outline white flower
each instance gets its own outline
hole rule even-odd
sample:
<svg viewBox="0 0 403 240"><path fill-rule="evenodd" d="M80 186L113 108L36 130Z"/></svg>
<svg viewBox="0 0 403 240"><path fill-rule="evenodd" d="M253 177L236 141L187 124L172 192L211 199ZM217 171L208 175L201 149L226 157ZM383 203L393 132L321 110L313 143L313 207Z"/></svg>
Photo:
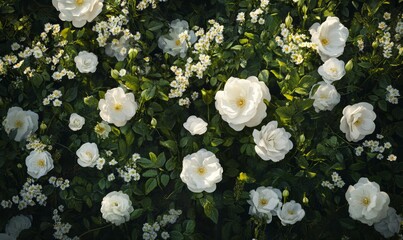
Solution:
<svg viewBox="0 0 403 240"><path fill-rule="evenodd" d="M343 116L340 121L340 129L346 136L346 140L356 142L363 139L367 135L373 133L375 129L375 125L374 121L376 117L376 115L371 104L365 102L361 102L353 105L346 106L343 110Z"/></svg>
<svg viewBox="0 0 403 240"><path fill-rule="evenodd" d="M347 201L349 205L349 211L350 217L361 222L370 226L378 222L387 216L388 207L390 200L388 194L380 191L379 185L375 182L371 182L366 178L360 178L358 182L353 186L350 185L345 195Z"/></svg>
<svg viewBox="0 0 403 240"><path fill-rule="evenodd" d="M80 51L78 55L74 58L74 61L78 70L81 72L79 73L94 73L96 70L98 63L98 57L93 53L85 51Z"/></svg>
<svg viewBox="0 0 403 240"><path fill-rule="evenodd" d="M92 143L86 142L88 143L84 143L76 152L78 159L77 161L80 166L85 167L94 167L96 164L99 157L99 151L96 143Z"/></svg>
<svg viewBox="0 0 403 240"><path fill-rule="evenodd" d="M327 17L326 21L321 24L317 23L314 23L309 30L311 35L311 39L312 43L316 44L318 53L321 57L322 61L326 61L328 59L332 57L338 57L343 53L346 42L349 35L349 31L344 25L340 23L339 18L335 17Z"/></svg>
<svg viewBox="0 0 403 240"><path fill-rule="evenodd" d="M339 94L334 86L327 83L323 81L321 81L314 85L311 90L309 98L314 100L313 106L314 106L316 112L328 110L331 111L340 101L340 94ZM317 86L317 88L314 94L312 94L312 91L316 88Z"/></svg>
<svg viewBox="0 0 403 240"><path fill-rule="evenodd" d="M25 161L27 168L27 173L32 177L37 179L45 175L54 168L53 160L51 155L49 152L45 151L31 151L29 155L27 156Z"/></svg>
<svg viewBox="0 0 403 240"><path fill-rule="evenodd" d="M198 152L185 156L183 160L183 167L182 171L180 175L181 180L186 184L189 190L193 192L198 193L205 191L210 193L216 191L216 183L220 182L222 179L223 168L221 166L216 156L211 152L201 148Z"/></svg>
<svg viewBox="0 0 403 240"><path fill-rule="evenodd" d="M278 216L281 221L282 225L284 226L288 224L294 224L298 221L301 221L304 216L305 216L305 212L302 208L300 204L295 202L294 200L290 200L292 201L286 203L282 206L281 210L279 209L277 213Z"/></svg>
<svg viewBox="0 0 403 240"><path fill-rule="evenodd" d="M113 57L113 56L119 61L123 61L126 57L128 53L128 51L127 51L130 47L130 41L125 36L121 36L119 40L115 39L111 42L113 43L108 43L105 48L105 52L108 56Z"/></svg>
<svg viewBox="0 0 403 240"><path fill-rule="evenodd" d="M335 81L340 80L345 74L345 62L336 58L332 57L325 61L323 65L322 65L318 68L318 72L322 77L325 82L331 84Z"/></svg>
<svg viewBox="0 0 403 240"><path fill-rule="evenodd" d="M158 45L160 49L162 49L164 53L167 53L173 56L175 56L179 54L182 58L186 56L186 52L188 48L188 42L192 44L196 41L196 36L193 30L189 31L189 25L187 21L183 20L176 19L171 22L170 27L169 33L165 35L159 37L158 41ZM187 39L180 38L181 34L187 32Z"/></svg>
<svg viewBox="0 0 403 240"><path fill-rule="evenodd" d="M271 101L271 96L268 88L264 83L259 81L254 75L245 79L230 77L226 83L223 90L217 92L215 96L215 107L219 112L224 121L229 123L230 127L237 131L241 131L245 126L252 127L259 125L266 116L266 105L263 100Z"/></svg>
<svg viewBox="0 0 403 240"><path fill-rule="evenodd" d="M120 191L114 191L109 193L103 198L101 208L102 217L107 221L112 223L116 225L119 225L130 220L130 215L133 211L132 203L128 195Z"/></svg>
<svg viewBox="0 0 403 240"><path fill-rule="evenodd" d="M134 97L133 93L125 93L123 89L119 87L108 90L105 95L105 99L101 99L98 104L100 111L100 115L103 120L109 123L112 123L119 127L124 126L127 122L129 120L134 116L138 107Z"/></svg>
<svg viewBox="0 0 403 240"><path fill-rule="evenodd" d="M20 107L11 107L8 111L5 120L3 121L3 125L6 132L10 135L10 131L12 137L16 141L20 141L26 138L33 133L38 129L38 123L39 115L29 110L27 111L22 110Z"/></svg>
<svg viewBox="0 0 403 240"><path fill-rule="evenodd" d="M52 0L53 6L60 12L59 17L62 21L72 21L73 26L79 28L83 27L87 22L91 22L101 13L103 6L103 0Z"/></svg>
<svg viewBox="0 0 403 240"><path fill-rule="evenodd" d="M207 125L208 125L204 120L193 115L191 116L189 116L187 120L183 125L183 127L191 133L191 135L200 135L204 134L207 130Z"/></svg>
<svg viewBox="0 0 403 240"><path fill-rule="evenodd" d="M265 187L261 186L255 190L251 190L249 195L251 200L246 201L250 204L249 213L251 215L255 215L267 218L267 223L270 223L273 215L275 216L282 205L281 201L282 197L282 194L280 190L275 188L269 187Z"/></svg>
<svg viewBox="0 0 403 240"><path fill-rule="evenodd" d="M73 113L70 115L69 122L69 128L74 131L76 131L80 130L85 123L85 118L75 113Z"/></svg>
<svg viewBox="0 0 403 240"><path fill-rule="evenodd" d="M402 219L397 213L396 215L396 210L393 208L389 207L389 208L387 212L387 216L381 220L381 221L374 224L374 226L375 230L382 234L383 237L388 238L389 238L396 234L400 232L400 223Z"/></svg>
<svg viewBox="0 0 403 240"><path fill-rule="evenodd" d="M291 133L286 132L284 128L277 128L279 122L275 121L270 121L267 125L263 125L260 131L255 129L253 132L253 136L255 144L256 144L255 149L256 153L265 161L270 160L277 162L283 159L288 152L293 148L293 143L288 139L291 137Z"/></svg>
<svg viewBox="0 0 403 240"><path fill-rule="evenodd" d="M31 227L31 220L29 217L22 215L18 215L16 216L15 216L10 219L5 227L5 233L16 239L17 239L21 231L28 229ZM3 239L1 236L0 237L0 239Z"/></svg>
<svg viewBox="0 0 403 240"><path fill-rule="evenodd" d="M98 137L101 137L99 138L104 139L108 138L110 131L111 133L111 128L106 121L102 121L95 126L94 130Z"/></svg>

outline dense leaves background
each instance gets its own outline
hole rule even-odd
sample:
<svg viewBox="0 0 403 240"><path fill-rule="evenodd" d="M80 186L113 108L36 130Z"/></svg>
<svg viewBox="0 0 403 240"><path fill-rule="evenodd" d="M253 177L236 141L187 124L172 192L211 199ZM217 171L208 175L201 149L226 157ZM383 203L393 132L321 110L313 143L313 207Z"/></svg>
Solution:
<svg viewBox="0 0 403 240"><path fill-rule="evenodd" d="M351 219L348 214L348 206L344 196L346 189L361 177L376 181L390 197L391 203L398 213L402 213L403 164L401 160L403 136L403 109L401 104L393 105L385 101L387 85L402 89L402 55L395 52L391 58L385 59L380 48L372 44L378 35L377 28L384 12L391 12L392 33L403 5L397 1L344 1L326 0L272 1L263 25L246 21L242 26L236 22L237 12L249 12L258 7L260 1L238 0L182 1L170 0L159 4L156 9L136 10L136 1L129 1L129 29L142 35L137 47L141 51L121 62L105 55L104 50L96 45L96 34L91 30L94 23L88 23L83 29L76 29L68 22L61 22L51 2L43 0L33 1L0 1L0 57L10 53L10 45L24 37L28 43L39 37L45 23L60 23L64 38L70 40L64 50L72 57L82 50L93 51L101 61L95 74L77 74L76 79L55 82L49 77L52 73L43 65L38 65L37 75L29 77L17 71L11 71L0 81L0 116L5 118L8 108L16 106L39 113L40 122L47 125L36 133L42 142L53 146L52 156L55 161L55 169L39 180L48 199L48 207L34 206L19 212L16 207L0 210L0 230L4 227L9 218L20 213L33 216L33 227L20 235L21 239L50 239L53 231L52 210L62 203L67 209L62 216L63 220L72 224L71 236L80 236L84 239L108 239L115 238L142 239L142 224L155 221L157 216L166 213L170 208L181 209L183 213L178 222L169 229L171 239L249 239L254 236L263 239L339 239L344 235L354 239L379 239L380 235L374 229ZM272 95L263 124L275 119L291 134L294 147L280 163L264 162L255 153L251 127L237 133L223 121L214 106L214 96L231 76L243 78L255 75L268 86ZM322 79L316 71L322 63L316 52L307 50L303 64L296 66L273 40L280 34L280 24L284 22L295 31L309 35L308 29L314 22L323 22L327 16L338 16L351 33L341 59L346 62L347 75L335 85L342 97L340 102L333 110L316 113L308 96L312 86ZM165 54L157 46L158 37L168 32L168 24L175 19L187 20L190 26L208 27L208 19L214 19L224 26L224 43L215 45L209 54L213 62L202 79L192 78L187 93L199 92L200 96L188 109L178 105L177 100L168 98L169 84L174 78L170 65L183 66L187 60ZM375 133L365 138L375 140L378 133L393 145L391 152L399 157L396 162L376 159L376 155L369 153L359 157L354 154L354 148L362 144L347 142L339 127L343 107L363 101L371 103L377 115ZM276 218L270 225L248 215L249 191L260 186L271 186L291 192L288 199L303 203L306 217L295 225L283 227ZM135 95L140 107L134 118L121 128L114 127L108 140L98 139L93 129L100 120L97 103L107 90L119 84L127 86ZM195 194L189 191L179 178L183 157L200 149L205 148L215 153L224 169L224 176L214 193ZM112 182L107 181L107 175L115 170L112 165L100 170L77 166L75 152L81 144L88 141L97 143L100 149L113 151L113 156L122 167L135 152L142 156L138 163L141 179L137 182L126 183L119 178ZM0 200L10 199L19 192L27 177L24 160L29 153L25 148L25 144L12 141L2 129L0 135ZM99 211L102 198L112 190L121 190L130 196L135 210L129 222L119 227L111 226L103 220ZM201 117L209 123L208 132L201 136L192 136L181 126L191 114ZM64 95L62 108L42 106L42 100L54 89L60 89ZM68 127L68 118L75 111L86 118L86 125L78 132L72 132ZM330 190L321 186L322 181L329 180L336 170L347 184L341 189ZM120 12L119 1L105 0L105 6L97 22ZM47 180L50 175L70 179L70 188L64 191L52 187ZM355 45L358 38L364 38L365 50L361 53ZM76 69L71 59L64 62L66 68ZM12 84L20 76L23 87L17 88ZM117 72L121 69L128 69L128 74L121 78ZM246 173L248 178L239 177L241 172Z"/></svg>

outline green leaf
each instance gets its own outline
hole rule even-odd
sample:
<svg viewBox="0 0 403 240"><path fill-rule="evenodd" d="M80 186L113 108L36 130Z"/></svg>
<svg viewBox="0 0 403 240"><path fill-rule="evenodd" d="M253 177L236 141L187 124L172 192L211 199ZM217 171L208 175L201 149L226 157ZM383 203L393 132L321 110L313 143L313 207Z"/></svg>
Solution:
<svg viewBox="0 0 403 240"><path fill-rule="evenodd" d="M147 180L145 184L145 193L146 195L150 193L152 191L157 187L157 180L155 178L151 178Z"/></svg>
<svg viewBox="0 0 403 240"><path fill-rule="evenodd" d="M43 80L42 76L39 74L35 74L32 78L32 80L31 78L33 84L35 87L40 88L38 87L42 84Z"/></svg>
<svg viewBox="0 0 403 240"><path fill-rule="evenodd" d="M148 177L146 178L153 177L157 176L157 174L158 174L156 170L152 169L150 169L146 171L141 175L144 177Z"/></svg>
<svg viewBox="0 0 403 240"><path fill-rule="evenodd" d="M259 73L258 78L258 79L266 83L267 83L269 79L269 75L271 73L267 70L263 70Z"/></svg>
<svg viewBox="0 0 403 240"><path fill-rule="evenodd" d="M181 232L177 231L171 231L170 234L170 239L175 240L183 240L184 238L183 234Z"/></svg>
<svg viewBox="0 0 403 240"><path fill-rule="evenodd" d="M139 209L135 209L130 215L130 219L132 220L136 219L140 217L144 211L144 209L140 208Z"/></svg>
<svg viewBox="0 0 403 240"><path fill-rule="evenodd" d="M202 204L204 211L204 212L208 218L210 218L213 222L217 224L218 222L218 218L219 214L217 209L212 202L211 202L207 199L202 199L204 198L200 199L200 203Z"/></svg>
<svg viewBox="0 0 403 240"><path fill-rule="evenodd" d="M64 98L66 102L71 102L76 99L77 95L77 87L72 87L74 88L69 88L64 95Z"/></svg>
<svg viewBox="0 0 403 240"><path fill-rule="evenodd" d="M196 225L195 221L193 220L188 220L186 223L186 225L185 232L190 234L194 232Z"/></svg>
<svg viewBox="0 0 403 240"><path fill-rule="evenodd" d="M152 86L152 87L146 89L141 93L141 97L145 99L145 101L149 101L151 99L155 96L156 88L156 86Z"/></svg>
<svg viewBox="0 0 403 240"><path fill-rule="evenodd" d="M169 150L173 152L177 152L178 149L177 144L175 141L171 140L166 140L168 141L160 141L160 144L165 147L169 149Z"/></svg>
<svg viewBox="0 0 403 240"><path fill-rule="evenodd" d="M170 177L166 174L162 174L161 177L161 182L163 186L167 186L168 182L169 184Z"/></svg>

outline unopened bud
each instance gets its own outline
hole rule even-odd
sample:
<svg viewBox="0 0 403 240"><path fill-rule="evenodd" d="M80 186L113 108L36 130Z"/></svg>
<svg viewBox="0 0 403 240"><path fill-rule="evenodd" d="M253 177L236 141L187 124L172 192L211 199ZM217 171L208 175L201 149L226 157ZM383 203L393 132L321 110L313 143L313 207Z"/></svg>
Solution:
<svg viewBox="0 0 403 240"><path fill-rule="evenodd" d="M286 190L283 190L282 195L285 199L286 198L289 196L289 192L288 189L284 189Z"/></svg>

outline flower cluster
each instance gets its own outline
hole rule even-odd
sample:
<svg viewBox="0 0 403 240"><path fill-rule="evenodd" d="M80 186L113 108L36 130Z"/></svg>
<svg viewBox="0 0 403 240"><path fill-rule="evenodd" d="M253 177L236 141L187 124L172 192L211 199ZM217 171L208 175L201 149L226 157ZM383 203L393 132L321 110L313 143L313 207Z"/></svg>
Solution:
<svg viewBox="0 0 403 240"><path fill-rule="evenodd" d="M326 180L327 181L322 181L321 185L330 189L331 190L335 188L335 187L342 188L344 187L345 183L337 172L333 172L331 176L332 178L332 183Z"/></svg>
<svg viewBox="0 0 403 240"><path fill-rule="evenodd" d="M48 182L54 186L54 187L59 188L62 190L65 190L66 188L70 187L70 181L68 179L64 179L60 177L61 178L57 178L53 176L51 176L48 180Z"/></svg>
<svg viewBox="0 0 403 240"><path fill-rule="evenodd" d="M280 35L275 37L275 41L278 47L281 47L283 53L289 55L292 62L298 65L302 64L304 60L304 56L308 55L308 49L314 49L314 44L307 40L309 39L307 35L302 33L294 32L293 26L289 24L289 26L284 23L280 24Z"/></svg>
<svg viewBox="0 0 403 240"><path fill-rule="evenodd" d="M399 52L399 55L402 52L400 44L396 44L393 40L390 30L391 30L391 28L386 22L382 21L378 23L378 28L377 32L378 34L375 40L372 45L382 47L382 52L384 57L388 59L392 57L392 54L394 45ZM397 24L395 29L396 33L395 38L396 41L399 41L403 32L403 22L401 18ZM391 19L390 14L388 13L386 19L385 17L383 18L387 21Z"/></svg>
<svg viewBox="0 0 403 240"><path fill-rule="evenodd" d="M136 9L140 11L144 10L150 6L151 6L153 10L154 9L157 7L158 2L165 2L168 0L142 0L137 4Z"/></svg>
<svg viewBox="0 0 403 240"><path fill-rule="evenodd" d="M366 152L367 157L371 158L376 156L376 158L380 160L384 159L384 155L388 150L392 148L392 147L391 143L387 141L382 144L380 141L376 140L365 140L362 144L362 146L359 146L355 148L355 152L356 156L361 156L364 151L364 148L368 148L370 150ZM393 154L389 154L387 158L388 161L396 161L397 157ZM383 139L383 135L379 134L377 134L377 138L381 140Z"/></svg>
<svg viewBox="0 0 403 240"><path fill-rule="evenodd" d="M175 65L170 68L175 75L175 80L171 81L170 85L172 88L169 94L169 98L175 98L182 97L184 93L187 89L190 83L189 81L191 77L195 76L199 79L203 79L204 73L211 64L211 60L212 56L209 54L210 50L216 47L222 43L224 39L223 34L224 27L215 21L213 20L209 20L210 27L207 32L202 28L196 26L192 29L196 30L195 34L195 38L198 37L199 39L194 44L194 49L192 52L196 57L188 57L184 68ZM189 98L184 98L179 101L181 106L189 106L190 102ZM190 41L187 45L181 45L179 51L184 53L184 57L187 49L187 46L194 42ZM181 40L178 41L181 43Z"/></svg>
<svg viewBox="0 0 403 240"><path fill-rule="evenodd" d="M63 223L60 214L59 216L59 212L62 213L64 212L64 206L62 205L61 204L58 208L53 210L53 216L52 218L54 222L53 227L55 231L52 236L56 239L65 240L78 240L80 239L76 236L72 238L71 238L66 235L70 232L72 225L68 223Z"/></svg>
<svg viewBox="0 0 403 240"><path fill-rule="evenodd" d="M388 86L387 86L386 90L388 91L385 97L386 101L387 101L393 104L398 104L398 98L396 97L400 97L400 95L399 90L394 88L390 85Z"/></svg>
<svg viewBox="0 0 403 240"><path fill-rule="evenodd" d="M61 107L62 105L62 101L60 99L62 96L62 94L60 90L54 90L52 93L45 98L44 98L42 102L44 106L46 106L50 104L52 101L53 106L56 107Z"/></svg>
<svg viewBox="0 0 403 240"><path fill-rule="evenodd" d="M276 188L270 187L264 187L262 186L250 191L250 200L246 201L250 204L249 214L262 218L268 223L271 223L273 216L278 216L283 226L295 224L297 221L301 221L305 215L305 211L302 209L301 205L293 200L287 202L283 205L281 201L282 199L282 194L280 190Z"/></svg>
<svg viewBox="0 0 403 240"><path fill-rule="evenodd" d="M140 175L138 172L136 161L139 159L140 159L140 155L136 153L132 155L132 156L123 168L117 168L117 173L118 171L119 175L125 182L138 181L140 180Z"/></svg>
<svg viewBox="0 0 403 240"><path fill-rule="evenodd" d="M16 204L19 210L25 209L29 206L34 206L37 204L42 206L46 206L46 204L47 196L42 193L42 186L39 184L35 184L34 180L30 178L28 178L26 182L18 195L13 196L11 200L2 200L1 205L4 208L11 208L13 204Z"/></svg>
<svg viewBox="0 0 403 240"><path fill-rule="evenodd" d="M174 224L182 213L182 211L180 210L170 209L168 213L157 217L157 221L151 224L149 223L144 223L142 228L143 234L143 236L142 236L144 240L152 240L157 239L158 235L158 232L161 231L160 235L162 239L168 239L170 236L168 232L167 231L163 231L168 225L169 224Z"/></svg>

